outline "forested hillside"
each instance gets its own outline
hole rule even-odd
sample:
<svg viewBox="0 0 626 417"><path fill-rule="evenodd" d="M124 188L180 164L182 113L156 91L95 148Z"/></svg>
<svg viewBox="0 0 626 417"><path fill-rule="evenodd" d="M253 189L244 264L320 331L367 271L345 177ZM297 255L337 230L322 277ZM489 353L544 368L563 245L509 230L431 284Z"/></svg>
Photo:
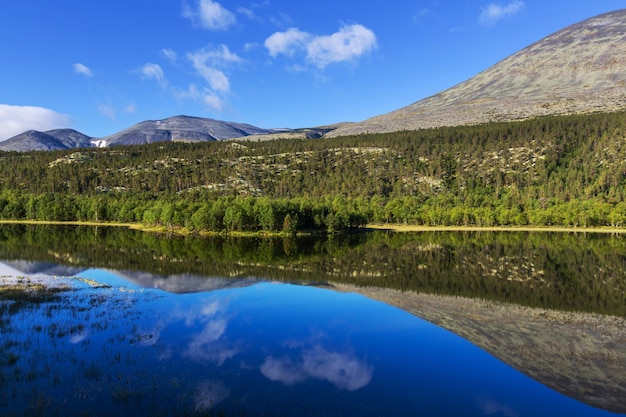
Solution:
<svg viewBox="0 0 626 417"><path fill-rule="evenodd" d="M614 113L540 118L525 121L310 140L280 140L257 142L162 143L84 150L24 153L0 152L0 217L10 219L85 220L139 222L208 230L278 230L321 229L334 231L371 222L384 222L438 225L511 225L622 226L626 223L626 113Z"/></svg>

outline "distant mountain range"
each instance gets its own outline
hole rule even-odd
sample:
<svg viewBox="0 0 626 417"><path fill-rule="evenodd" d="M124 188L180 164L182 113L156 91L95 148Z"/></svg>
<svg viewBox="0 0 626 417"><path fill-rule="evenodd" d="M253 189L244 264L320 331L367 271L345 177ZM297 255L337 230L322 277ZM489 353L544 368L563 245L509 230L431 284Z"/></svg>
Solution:
<svg viewBox="0 0 626 417"><path fill-rule="evenodd" d="M71 129L60 129L43 132L31 130L20 134L0 143L0 150L7 151L18 151L22 152L38 150L46 151L79 148L105 147L119 145L137 145L165 141L174 141L189 142L226 140L242 138L248 138L252 140L271 139L286 137L317 138L335 128L332 126L326 127L299 129L265 129L246 124L221 121L208 118L185 116L181 115L160 120L154 120L144 121L120 132L101 138L91 137Z"/></svg>
<svg viewBox="0 0 626 417"><path fill-rule="evenodd" d="M35 150L47 150L141 144L163 141L208 141L244 138L259 140L289 137L307 138L401 131L447 126L469 125L497 121L511 121L549 115L609 112L626 109L626 9L597 16L567 27L525 48L468 80L449 89L395 111L357 123L345 123L324 127L301 129L263 129L251 125L189 116L177 116L161 120L141 122L125 130L103 138L93 138L71 129L63 129L44 132L28 131L0 143L0 150L26 151Z"/></svg>

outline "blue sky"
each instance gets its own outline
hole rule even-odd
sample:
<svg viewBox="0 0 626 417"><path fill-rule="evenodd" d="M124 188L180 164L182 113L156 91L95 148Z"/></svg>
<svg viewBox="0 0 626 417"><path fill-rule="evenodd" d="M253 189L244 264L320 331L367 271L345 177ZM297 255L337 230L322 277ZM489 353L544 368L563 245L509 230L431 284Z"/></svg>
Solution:
<svg viewBox="0 0 626 417"><path fill-rule="evenodd" d="M183 114L252 124L261 127L309 127L345 121L358 121L403 107L465 80L532 43L564 27L590 17L625 7L624 1L506 0L501 1L389 0L384 2L321 0L313 2L286 0L215 1L211 0L121 0L97 1L71 0L3 0L0 9L0 141L29 129L44 130L69 126L95 138L109 135L139 122Z"/></svg>

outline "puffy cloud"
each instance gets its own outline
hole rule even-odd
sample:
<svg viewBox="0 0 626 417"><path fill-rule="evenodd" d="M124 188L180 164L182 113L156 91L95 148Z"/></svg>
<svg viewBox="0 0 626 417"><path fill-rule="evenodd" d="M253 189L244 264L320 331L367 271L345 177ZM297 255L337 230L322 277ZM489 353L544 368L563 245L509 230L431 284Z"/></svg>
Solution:
<svg viewBox="0 0 626 417"><path fill-rule="evenodd" d="M141 69L140 71L142 78L155 80L158 83L163 87L167 86L167 82L165 78L164 72L161 67L157 64L151 63L146 63Z"/></svg>
<svg viewBox="0 0 626 417"><path fill-rule="evenodd" d="M337 62L349 61L362 55L370 51L376 47L376 36L371 30L361 25L356 24L342 27L339 31L329 36L323 36L314 38L307 46L307 58L320 68L323 68L329 64Z"/></svg>
<svg viewBox="0 0 626 417"><path fill-rule="evenodd" d="M190 19L196 24L206 29L215 31L224 30L236 23L235 15L220 4L211 0L198 0L196 7L185 5L183 11L183 16Z"/></svg>
<svg viewBox="0 0 626 417"><path fill-rule="evenodd" d="M503 5L492 3L483 9L479 18L480 23L485 26L493 26L499 21L505 18L519 13L525 9L525 3L520 0L516 0L506 5Z"/></svg>
<svg viewBox="0 0 626 417"><path fill-rule="evenodd" d="M71 121L68 115L61 114L46 108L30 106L19 106L4 104L0 104L0 141L8 139L25 131L30 130L46 131L57 128L64 128L71 125Z"/></svg>
<svg viewBox="0 0 626 417"><path fill-rule="evenodd" d="M273 58L280 54L291 56L301 49L306 49L306 45L311 37L311 35L305 32L303 32L295 28L291 28L284 32L277 32L273 34L265 40L264 44Z"/></svg>
<svg viewBox="0 0 626 417"><path fill-rule="evenodd" d="M83 75L87 77L92 77L93 73L91 69L85 65L81 63L75 63L73 66L75 72L79 74Z"/></svg>
<svg viewBox="0 0 626 417"><path fill-rule="evenodd" d="M281 54L288 56L292 56L298 52L304 52L308 62L322 69L333 63L351 61L375 49L377 45L376 35L371 30L360 24L344 25L335 33L325 36L314 36L308 33L292 28L284 32L277 32L267 38L264 44L271 56L275 57Z"/></svg>

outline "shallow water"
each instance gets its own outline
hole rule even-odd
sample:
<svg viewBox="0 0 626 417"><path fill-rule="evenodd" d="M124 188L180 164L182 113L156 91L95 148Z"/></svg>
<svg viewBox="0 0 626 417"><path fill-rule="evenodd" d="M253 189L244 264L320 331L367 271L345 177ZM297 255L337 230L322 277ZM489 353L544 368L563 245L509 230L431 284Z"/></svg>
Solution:
<svg viewBox="0 0 626 417"><path fill-rule="evenodd" d="M46 293L44 297L0 299L0 415L92 415L361 416L452 416L594 416L615 415L564 396L521 373L462 338L395 307L352 293L343 293L321 286L276 282L269 276L243 274L233 278L192 274L161 275L137 268L126 272L85 266L71 271L75 273L61 280L41 271L59 271L65 264L26 259L7 259L0 271L4 277L26 275L17 266L31 271L29 278L67 284L61 292ZM320 283L328 281L330 276L318 273ZM173 287L186 290L178 293L161 289ZM177 254L178 264L186 262Z"/></svg>

